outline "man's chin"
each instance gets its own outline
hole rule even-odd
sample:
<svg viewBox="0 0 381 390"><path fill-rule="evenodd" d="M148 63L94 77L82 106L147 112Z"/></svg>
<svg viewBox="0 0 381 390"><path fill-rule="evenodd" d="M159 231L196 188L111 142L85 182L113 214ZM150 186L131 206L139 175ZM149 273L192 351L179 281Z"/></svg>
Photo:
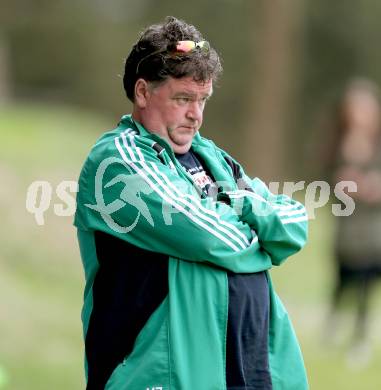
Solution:
<svg viewBox="0 0 381 390"><path fill-rule="evenodd" d="M190 150L191 146L191 141L190 143L182 144L176 144L172 143L172 145L171 145L174 152L178 154L184 154L186 153Z"/></svg>

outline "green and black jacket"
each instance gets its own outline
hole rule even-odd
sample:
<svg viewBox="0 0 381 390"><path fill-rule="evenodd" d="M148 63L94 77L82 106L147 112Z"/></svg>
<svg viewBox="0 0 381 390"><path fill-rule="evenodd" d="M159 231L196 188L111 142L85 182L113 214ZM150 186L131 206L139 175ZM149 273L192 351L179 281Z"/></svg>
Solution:
<svg viewBox="0 0 381 390"><path fill-rule="evenodd" d="M220 188L216 198L203 196L194 185L191 178L176 159L169 145L161 138L149 132L126 114L115 130L104 134L93 147L83 167L80 177L75 220L86 279L82 316L86 347L86 371L89 389L128 390L226 390L226 335L229 297L227 272L250 274L268 270L302 248L307 238L307 217L303 205L283 195L273 195L259 179L250 180L238 164L212 142L196 134L191 149L200 156ZM302 355L286 310L276 294L269 278L270 288L269 363L273 390L303 390L308 388Z"/></svg>

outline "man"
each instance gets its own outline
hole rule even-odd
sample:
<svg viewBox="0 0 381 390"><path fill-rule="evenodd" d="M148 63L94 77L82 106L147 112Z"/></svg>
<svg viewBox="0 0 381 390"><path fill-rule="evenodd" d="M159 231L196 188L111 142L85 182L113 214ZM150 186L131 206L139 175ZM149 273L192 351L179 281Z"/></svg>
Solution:
<svg viewBox="0 0 381 390"><path fill-rule="evenodd" d="M126 60L124 82L127 97L133 102L133 114L124 116L116 129L105 134L97 141L83 167L79 181L78 206L75 220L86 277L85 299L83 311L86 358L87 389L132 390L170 389L174 390L303 389L308 388L302 357L286 312L272 288L267 270L280 263L303 246L306 239L307 216L302 205L283 195L274 196L259 179L250 180L236 161L199 134L205 104L212 94L213 83L221 71L219 57L194 27L169 16L163 24L150 26L141 36Z"/></svg>

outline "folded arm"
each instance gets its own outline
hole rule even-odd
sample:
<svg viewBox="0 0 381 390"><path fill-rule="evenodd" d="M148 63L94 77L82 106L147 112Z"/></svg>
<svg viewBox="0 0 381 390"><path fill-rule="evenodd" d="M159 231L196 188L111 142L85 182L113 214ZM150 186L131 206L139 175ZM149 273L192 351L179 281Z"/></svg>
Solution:
<svg viewBox="0 0 381 390"><path fill-rule="evenodd" d="M241 166L223 151L220 150L224 157L228 156L233 173L237 180L238 190L220 194L218 199L224 199L235 209L241 220L251 226L257 235L259 240L260 246L271 256L272 264L277 265L281 264L286 258L299 251L306 244L308 229L308 218L305 207L297 201L283 194L279 195L272 194L267 187L260 179L256 178L252 180L245 174Z"/></svg>
<svg viewBox="0 0 381 390"><path fill-rule="evenodd" d="M139 142L139 137L133 137L123 133L101 146L98 155L105 156L102 160L96 159L88 159L80 179L80 190L78 196L78 202L81 206L78 210L75 223L79 228L102 231L114 235L142 248L162 253L185 260L211 263L235 272L250 273L271 268L271 260L268 252L259 245L258 238L249 225L241 220L232 207L209 198L200 199L190 182L179 176L176 171L161 162L154 150L143 142Z"/></svg>

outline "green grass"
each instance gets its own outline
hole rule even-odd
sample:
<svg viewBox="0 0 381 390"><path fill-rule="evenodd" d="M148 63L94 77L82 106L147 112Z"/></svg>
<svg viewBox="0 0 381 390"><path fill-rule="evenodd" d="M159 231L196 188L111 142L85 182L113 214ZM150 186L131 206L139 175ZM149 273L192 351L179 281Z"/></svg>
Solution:
<svg viewBox="0 0 381 390"><path fill-rule="evenodd" d="M2 180L0 196L0 214L2 222L0 229L0 363L3 373L0 378L0 388L16 390L84 389L82 328L80 318L83 290L83 273L76 241L75 230L72 226L72 217L57 217L53 211L53 205L61 202L54 192L58 183L63 180L76 180L82 163L89 149L99 135L114 123L96 115L67 108L35 105L4 107L0 109L0 131L2 142L0 148L0 176ZM37 226L33 215L26 211L25 203L27 188L34 180L47 180L54 187L50 208L44 216L45 225ZM1 388L1 381L9 383Z"/></svg>
<svg viewBox="0 0 381 390"><path fill-rule="evenodd" d="M46 225L38 226L33 215L26 211L25 202L27 188L35 180L47 180L55 187L61 180L76 180L83 161L91 146L102 132L115 124L119 118L110 119L65 107L53 107L46 105L25 105L0 108L0 175L1 179L0 202L0 310L0 390L75 390L84 388L82 329L80 319L83 289L83 273L71 217L57 217L53 211L53 204L60 201L54 193L49 211L44 216ZM309 243L303 251L272 272L276 289L289 311L302 346L312 390L375 390L381 388L379 365L381 354L379 330L380 322L381 290L377 290L372 303L372 327L370 337L374 345L373 359L364 367L348 362L348 351L351 328L351 318L349 308L343 311L343 324L339 329L343 339L336 347L325 342L322 337L328 299L332 283L331 250L334 233L334 220L326 209L319 210L317 219L311 222Z"/></svg>

